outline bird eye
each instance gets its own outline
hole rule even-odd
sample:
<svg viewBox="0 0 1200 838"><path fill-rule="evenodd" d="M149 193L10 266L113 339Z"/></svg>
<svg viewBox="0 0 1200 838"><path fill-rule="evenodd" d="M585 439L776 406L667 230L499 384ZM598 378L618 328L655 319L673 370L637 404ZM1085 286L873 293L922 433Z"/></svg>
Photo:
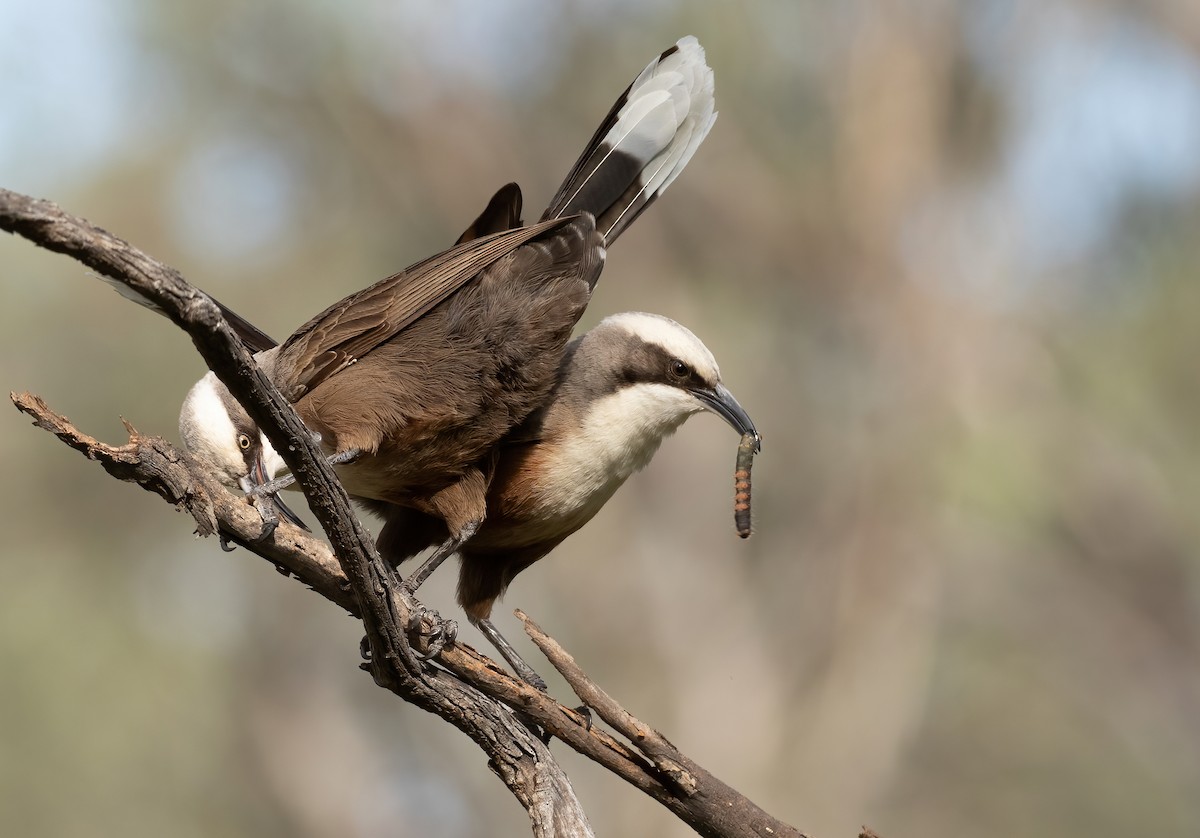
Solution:
<svg viewBox="0 0 1200 838"><path fill-rule="evenodd" d="M237 441L240 449L244 451L249 449L252 443L250 438L247 434L243 433L238 435L238 439Z"/></svg>
<svg viewBox="0 0 1200 838"><path fill-rule="evenodd" d="M676 378L682 379L686 378L690 375L691 371L687 364L677 359L673 359L670 363L669 369L672 376Z"/></svg>

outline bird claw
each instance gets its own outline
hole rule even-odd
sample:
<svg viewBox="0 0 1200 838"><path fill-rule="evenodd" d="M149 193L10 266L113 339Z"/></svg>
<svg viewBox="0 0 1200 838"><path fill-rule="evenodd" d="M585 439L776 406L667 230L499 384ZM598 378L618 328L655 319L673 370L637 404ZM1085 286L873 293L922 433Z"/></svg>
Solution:
<svg viewBox="0 0 1200 838"><path fill-rule="evenodd" d="M263 527L259 534L254 540L257 543L265 541L273 535L279 524L279 518L275 508L269 499L259 496L251 496L252 502L262 521Z"/></svg>
<svg viewBox="0 0 1200 838"><path fill-rule="evenodd" d="M420 603L416 603L410 613L408 623L406 627L409 632L417 632L421 629L421 625L424 618L432 613L430 610Z"/></svg>
<svg viewBox="0 0 1200 838"><path fill-rule="evenodd" d="M426 651L422 653L418 652L417 656L422 660L429 660L437 657L447 645L452 645L457 635L457 624L452 619L444 622L443 627L430 638Z"/></svg>
<svg viewBox="0 0 1200 838"><path fill-rule="evenodd" d="M524 681L542 693L548 694L548 684L531 668L527 666L522 668L516 668L516 674Z"/></svg>
<svg viewBox="0 0 1200 838"><path fill-rule="evenodd" d="M582 704L572 709L578 714L583 717L585 732L590 733L593 726L593 715L590 707L585 704Z"/></svg>
<svg viewBox="0 0 1200 838"><path fill-rule="evenodd" d="M593 726L593 715L591 709L586 705L582 704L572 709L575 713L582 717L584 730L585 733L591 733ZM530 728L543 744L548 746L554 735L549 729L535 725Z"/></svg>
<svg viewBox="0 0 1200 838"><path fill-rule="evenodd" d="M228 553L236 550L236 545L232 543L230 539L223 533L219 533L219 543L221 551Z"/></svg>
<svg viewBox="0 0 1200 838"><path fill-rule="evenodd" d="M456 621L442 618L436 611L429 609L417 603L410 616L408 627L409 632L416 632L427 639L427 646L425 652L415 652L421 660L428 660L436 657L445 648L449 645L453 645L457 637L458 625ZM422 625L425 619L429 619L433 628L429 632L422 631Z"/></svg>

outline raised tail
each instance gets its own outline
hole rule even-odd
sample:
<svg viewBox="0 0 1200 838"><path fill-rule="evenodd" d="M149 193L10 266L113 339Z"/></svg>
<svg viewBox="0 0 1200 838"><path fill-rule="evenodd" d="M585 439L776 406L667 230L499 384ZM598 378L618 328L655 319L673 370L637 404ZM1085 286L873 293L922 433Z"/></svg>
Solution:
<svg viewBox="0 0 1200 838"><path fill-rule="evenodd" d="M706 63L704 50L694 36L686 36L651 62L618 99L572 169L541 219L545 220L584 211L594 214L608 246L664 191L687 164L715 121L713 72Z"/></svg>

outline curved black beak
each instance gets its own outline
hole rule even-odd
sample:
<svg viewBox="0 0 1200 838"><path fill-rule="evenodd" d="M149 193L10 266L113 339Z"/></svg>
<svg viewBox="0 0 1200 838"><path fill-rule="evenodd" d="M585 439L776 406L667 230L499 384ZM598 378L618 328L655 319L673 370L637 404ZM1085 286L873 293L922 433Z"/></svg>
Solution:
<svg viewBox="0 0 1200 838"><path fill-rule="evenodd" d="M761 438L749 416L729 390L719 383L714 388L692 388L691 393L707 408L722 418L742 435L749 434L753 435L755 440L755 454L761 450Z"/></svg>

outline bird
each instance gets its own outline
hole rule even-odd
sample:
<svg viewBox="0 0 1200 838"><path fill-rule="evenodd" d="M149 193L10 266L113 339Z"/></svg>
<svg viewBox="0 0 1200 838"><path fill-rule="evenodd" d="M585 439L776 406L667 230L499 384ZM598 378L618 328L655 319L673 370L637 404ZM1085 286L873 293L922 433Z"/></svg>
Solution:
<svg viewBox="0 0 1200 838"><path fill-rule="evenodd" d="M456 599L467 616L523 680L544 691L545 683L500 633L490 619L493 606L517 574L539 560L591 520L629 476L648 464L663 440L691 416L706 410L717 414L741 434L752 434L756 451L762 440L748 414L723 384L715 357L691 331L669 318L639 311L611 315L566 346L551 397L498 445L495 472L488 488L486 516L472 538L456 548L461 562ZM376 540L382 558L397 565L446 540L445 522L411 507L376 508L386 520Z"/></svg>
<svg viewBox="0 0 1200 838"><path fill-rule="evenodd" d="M485 519L487 489L496 468L498 443L544 403L555 385L564 349L592 294L611 244L669 186L691 158L715 121L712 72L696 39L688 35L650 62L617 100L564 181L539 222L521 227L521 191L514 183L502 187L456 245L337 302L300 327L280 345L256 352L255 361L294 407L337 471L349 496L373 509L411 509L443 524L447 538L411 579L420 580L473 536ZM202 466L261 501L291 481L280 455L212 371L191 387L180 413L180 435L188 451ZM269 526L268 506L258 506Z"/></svg>

